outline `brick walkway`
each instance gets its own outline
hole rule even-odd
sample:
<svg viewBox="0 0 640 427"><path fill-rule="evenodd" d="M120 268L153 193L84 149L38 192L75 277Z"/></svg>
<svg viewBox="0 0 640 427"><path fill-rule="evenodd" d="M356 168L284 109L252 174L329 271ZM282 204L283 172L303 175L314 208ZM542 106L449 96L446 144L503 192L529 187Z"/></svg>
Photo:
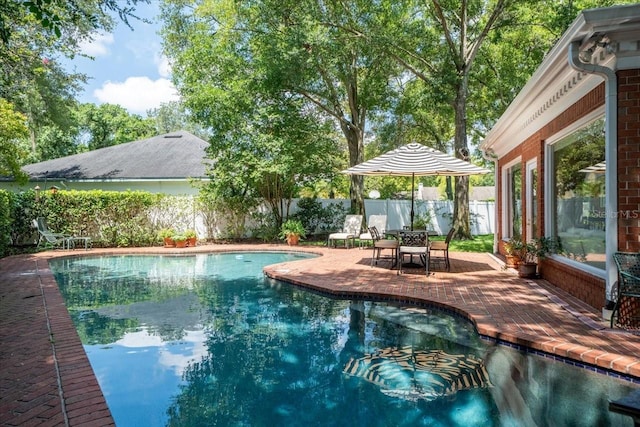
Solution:
<svg viewBox="0 0 640 427"><path fill-rule="evenodd" d="M400 276L384 262L370 268L371 250L314 248L300 247L299 250L317 252L322 257L275 265L265 270L269 276L339 295L353 296L357 294L417 301L427 300L454 310L470 318L481 334L594 365L640 379L640 336L617 330L608 329L596 310L540 280L524 280L502 269L499 261L489 254L451 253L451 273L436 271L427 278L421 270L410 270ZM213 245L177 250L153 248L76 251L52 251L38 254L3 258L0 262L0 425L70 425L97 426L114 425L111 415L48 266L47 260L53 257L72 255L130 253L180 253L249 250L289 250L284 245Z"/></svg>

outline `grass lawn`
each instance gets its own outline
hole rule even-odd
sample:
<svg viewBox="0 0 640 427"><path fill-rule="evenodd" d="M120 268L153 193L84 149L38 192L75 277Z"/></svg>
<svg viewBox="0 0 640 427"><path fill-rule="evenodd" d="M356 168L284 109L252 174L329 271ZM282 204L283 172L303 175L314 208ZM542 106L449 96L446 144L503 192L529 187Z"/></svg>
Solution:
<svg viewBox="0 0 640 427"><path fill-rule="evenodd" d="M493 253L493 244L494 234L489 234L487 235L480 235L474 236L473 240L452 240L449 248L451 252L486 252ZM326 238L324 239L311 239L299 242L301 245L310 246L326 246ZM446 236L436 236L434 237L430 237L430 240L436 241L437 240L444 241ZM357 241L356 246L359 244Z"/></svg>
<svg viewBox="0 0 640 427"><path fill-rule="evenodd" d="M494 234L489 234L487 235L480 235L474 236L473 240L457 240L453 239L450 243L449 250L452 252L486 252L493 253L493 248ZM444 241L446 236L436 236L429 240L439 240Z"/></svg>

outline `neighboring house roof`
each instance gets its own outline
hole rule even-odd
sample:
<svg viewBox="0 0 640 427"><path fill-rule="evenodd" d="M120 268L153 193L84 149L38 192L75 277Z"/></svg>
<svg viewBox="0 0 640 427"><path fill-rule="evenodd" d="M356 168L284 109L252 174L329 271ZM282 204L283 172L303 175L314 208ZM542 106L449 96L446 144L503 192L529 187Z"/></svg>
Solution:
<svg viewBox="0 0 640 427"><path fill-rule="evenodd" d="M491 200L495 200L495 186L472 186L470 189L469 200L484 201Z"/></svg>
<svg viewBox="0 0 640 427"><path fill-rule="evenodd" d="M438 187L428 187L420 186L417 190L416 199L421 200L441 200L442 198L440 191Z"/></svg>
<svg viewBox="0 0 640 427"><path fill-rule="evenodd" d="M145 139L33 164L22 167L23 171L28 174L31 180L51 179L80 180L112 180L181 179L206 177L206 149L209 143L186 131L178 131Z"/></svg>

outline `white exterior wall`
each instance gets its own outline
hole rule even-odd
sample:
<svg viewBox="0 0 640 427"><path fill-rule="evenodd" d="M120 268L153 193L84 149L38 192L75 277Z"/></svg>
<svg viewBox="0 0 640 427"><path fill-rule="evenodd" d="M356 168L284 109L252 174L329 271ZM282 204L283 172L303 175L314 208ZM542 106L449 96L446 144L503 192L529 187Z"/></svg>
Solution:
<svg viewBox="0 0 640 427"><path fill-rule="evenodd" d="M46 181L30 181L26 186L20 186L14 182L0 182L0 189L16 192L33 189L38 185L42 191L49 189L53 186L63 190L72 190L89 191L93 190L116 191L145 191L153 193L161 193L169 195L197 195L199 191L189 180L149 180L127 181L122 180L102 181L60 181L48 180Z"/></svg>

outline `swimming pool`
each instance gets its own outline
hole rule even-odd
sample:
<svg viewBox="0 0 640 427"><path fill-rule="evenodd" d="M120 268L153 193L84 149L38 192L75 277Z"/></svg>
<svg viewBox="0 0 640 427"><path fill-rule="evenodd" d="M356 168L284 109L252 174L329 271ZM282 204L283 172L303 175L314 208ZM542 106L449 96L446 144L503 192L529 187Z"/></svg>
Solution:
<svg viewBox="0 0 640 427"><path fill-rule="evenodd" d="M262 266L309 256L290 253L239 253L184 256L117 256L68 258L49 261L117 426L208 425L364 425L504 426L539 425L621 426L633 424L630 419L607 411L607 401L625 396L637 385L482 340L468 321L429 307L404 307L373 301L335 299L263 277Z"/></svg>

